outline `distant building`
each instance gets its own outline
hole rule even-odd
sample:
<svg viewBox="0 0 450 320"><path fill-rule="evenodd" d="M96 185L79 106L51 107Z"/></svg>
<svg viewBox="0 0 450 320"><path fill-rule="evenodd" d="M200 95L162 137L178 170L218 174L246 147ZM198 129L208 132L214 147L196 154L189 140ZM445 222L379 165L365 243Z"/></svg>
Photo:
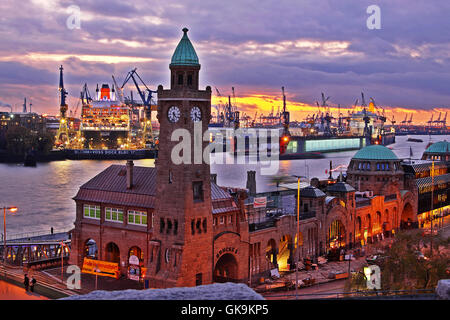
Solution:
<svg viewBox="0 0 450 320"><path fill-rule="evenodd" d="M425 160L446 161L450 161L450 142L444 141L439 141L428 146L428 147L423 154L422 159Z"/></svg>

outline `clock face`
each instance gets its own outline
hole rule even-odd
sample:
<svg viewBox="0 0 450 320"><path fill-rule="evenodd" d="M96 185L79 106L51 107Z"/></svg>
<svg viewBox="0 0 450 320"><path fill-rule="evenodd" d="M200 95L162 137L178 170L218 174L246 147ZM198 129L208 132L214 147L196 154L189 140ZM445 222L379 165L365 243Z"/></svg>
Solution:
<svg viewBox="0 0 450 320"><path fill-rule="evenodd" d="M174 106L171 106L168 111L168 117L169 121L173 123L177 122L180 118L181 113L178 107Z"/></svg>
<svg viewBox="0 0 450 320"><path fill-rule="evenodd" d="M195 107L192 107L190 114L192 121L196 122L201 121L202 117L202 115L201 111L199 107L193 106Z"/></svg>

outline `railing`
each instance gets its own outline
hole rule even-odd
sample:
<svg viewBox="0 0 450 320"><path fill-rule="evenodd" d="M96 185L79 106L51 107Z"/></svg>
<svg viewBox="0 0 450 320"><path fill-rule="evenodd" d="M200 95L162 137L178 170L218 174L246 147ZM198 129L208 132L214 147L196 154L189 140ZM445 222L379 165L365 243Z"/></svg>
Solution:
<svg viewBox="0 0 450 320"><path fill-rule="evenodd" d="M255 223L249 224L249 231L251 232L263 229L270 228L275 226L275 220L266 220L268 221L257 223Z"/></svg>
<svg viewBox="0 0 450 320"><path fill-rule="evenodd" d="M52 234L50 229L44 229L46 230L41 230L32 232L28 232L12 234L7 234L6 240L9 241L13 240L31 238L41 236L48 235ZM69 231L74 228L72 227L66 227L63 229L53 230L53 234L62 233L64 233ZM2 232L1 237L2 242L4 236Z"/></svg>
<svg viewBox="0 0 450 320"><path fill-rule="evenodd" d="M371 204L371 200L369 199L364 200L356 201L356 207L358 208L368 206L372 205Z"/></svg>
<svg viewBox="0 0 450 320"><path fill-rule="evenodd" d="M414 290L396 290L388 291L390 290L382 291L375 290L369 291L362 291L340 292L309 293L307 294L298 294L299 299L331 299L348 298L352 299L365 298L377 298L382 299L388 297L399 297L425 295L429 296L430 298L434 298L435 294L435 289L416 289ZM297 294L283 294L273 295L265 295L266 298L295 298Z"/></svg>
<svg viewBox="0 0 450 320"><path fill-rule="evenodd" d="M395 200L397 199L397 195L396 194L393 194L385 196L384 200L386 201L384 202L389 201Z"/></svg>

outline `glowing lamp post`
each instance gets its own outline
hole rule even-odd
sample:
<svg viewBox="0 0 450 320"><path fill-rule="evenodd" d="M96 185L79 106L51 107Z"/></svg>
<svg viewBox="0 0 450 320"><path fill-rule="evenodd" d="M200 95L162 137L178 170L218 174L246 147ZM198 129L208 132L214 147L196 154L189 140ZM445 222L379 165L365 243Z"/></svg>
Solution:
<svg viewBox="0 0 450 320"><path fill-rule="evenodd" d="M7 253L6 240L6 210L8 210L13 213L14 213L19 209L16 207L3 207L3 219L4 231L3 235L4 245L4 252L3 262L5 266L6 264Z"/></svg>
<svg viewBox="0 0 450 320"><path fill-rule="evenodd" d="M296 290L296 301L298 298L298 275L299 259L300 231L299 223L300 217L299 218L300 213L300 182L301 178L307 178L303 176L291 175L296 178L297 178L297 238L296 257L296 261L295 265L296 271L295 269L296 277L296 282L295 286Z"/></svg>

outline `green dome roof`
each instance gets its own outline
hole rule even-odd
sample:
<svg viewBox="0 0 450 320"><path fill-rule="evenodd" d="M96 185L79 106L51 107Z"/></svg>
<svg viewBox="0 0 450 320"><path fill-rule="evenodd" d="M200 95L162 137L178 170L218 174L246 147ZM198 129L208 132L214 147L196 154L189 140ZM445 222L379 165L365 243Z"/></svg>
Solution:
<svg viewBox="0 0 450 320"><path fill-rule="evenodd" d="M372 160L398 160L398 158L393 151L386 147L381 145L370 145L359 150L353 157L353 159Z"/></svg>
<svg viewBox="0 0 450 320"><path fill-rule="evenodd" d="M176 48L171 60L171 65L194 66L199 66L199 60L194 48L192 44L187 35L188 30L186 27L181 30L185 33Z"/></svg>
<svg viewBox="0 0 450 320"><path fill-rule="evenodd" d="M434 143L428 147L425 151L425 152L430 153L449 153L450 151L450 143L446 141L442 141Z"/></svg>

